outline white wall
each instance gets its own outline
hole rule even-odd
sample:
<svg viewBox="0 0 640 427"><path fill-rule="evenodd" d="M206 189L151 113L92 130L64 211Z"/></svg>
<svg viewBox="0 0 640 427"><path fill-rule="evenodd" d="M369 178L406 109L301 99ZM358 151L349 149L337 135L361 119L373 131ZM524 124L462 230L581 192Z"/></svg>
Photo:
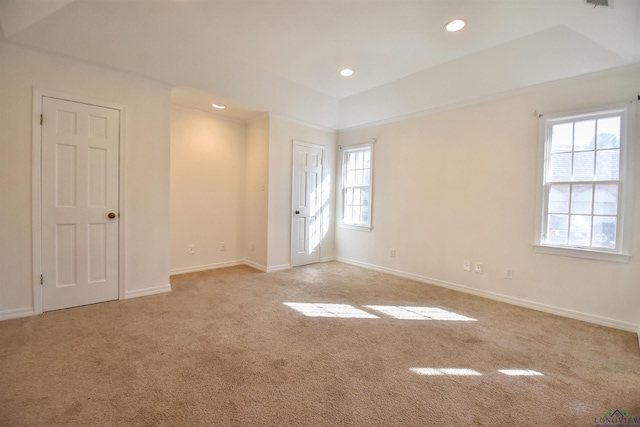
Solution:
<svg viewBox="0 0 640 427"><path fill-rule="evenodd" d="M263 271L267 271L268 237L269 162L269 118L267 114L251 121L247 126L246 156L245 191L244 233L245 251L245 262L250 265Z"/></svg>
<svg viewBox="0 0 640 427"><path fill-rule="evenodd" d="M171 112L171 272L174 274L232 265L242 263L244 247L244 210L245 152L246 126L244 122L225 119L218 116L174 106ZM188 254L188 245L194 245L194 254ZM221 242L225 242L225 250L221 251Z"/></svg>
<svg viewBox="0 0 640 427"><path fill-rule="evenodd" d="M327 189L327 233L322 243L321 254L323 260L335 259L335 251L333 214L334 190L332 179L335 169L336 132L310 126L268 114L245 123L223 119L216 116L174 107L172 113L171 146L171 265L173 274L244 263L264 271L273 271L290 267L291 219L292 150L294 140L322 145L325 149L324 177ZM196 254L188 256L186 247L191 244L196 245ZM228 248L222 253L219 246L223 240Z"/></svg>
<svg viewBox="0 0 640 427"><path fill-rule="evenodd" d="M268 246L268 272L291 267L291 231L292 211L291 207L292 197L292 163L293 141L312 143L324 147L323 183L329 181L326 186L330 193L327 208L330 213L325 237L321 243L321 258L325 260L333 259L335 255L333 208L335 199L335 186L330 182L335 173L335 162L337 133L334 131L313 127L279 117L270 115L269 155Z"/></svg>
<svg viewBox="0 0 640 427"><path fill-rule="evenodd" d="M538 121L531 112L552 113L634 100L640 92L640 72L637 67L542 86L504 98L441 112L370 127L341 131L338 140L344 146L367 142L376 136L374 167L373 232L364 232L338 228L336 233L337 253L339 259L515 303L637 332L640 319L637 305L640 298L640 150L636 150L635 211L633 225L632 260L628 263L605 262L534 253L532 246L535 225L538 134ZM463 259L484 263L484 274L462 271ZM504 279L506 268L514 268L514 280ZM392 248L397 250L397 258L389 257Z"/></svg>
<svg viewBox="0 0 640 427"><path fill-rule="evenodd" d="M373 231L369 233L338 228L329 232L322 248L322 259L339 259L487 296L635 331L640 324L638 277L640 265L636 254L627 265L539 254L532 251L537 167L537 122L531 110L550 113L632 100L640 91L640 72L634 68L546 85L504 98L433 114L339 133L340 145L351 145L378 139L375 149ZM0 319L33 313L31 242L31 141L32 95L34 87L120 104L126 107L125 191L126 207L125 274L126 296L144 295L168 287L169 268L180 269L240 260L263 270L282 269L290 264L291 151L293 139L325 146L325 175L335 177L337 154L335 132L314 128L267 114L243 126L196 113L170 109L170 89L140 78L0 43ZM173 127L175 185L213 193L198 213L197 228L185 223L199 197L175 191L173 203L169 202L170 135L169 122ZM637 254L640 245L640 149L636 150L635 218L632 253ZM199 152L187 152L182 145L204 141L216 141L222 144ZM464 259L485 263L483 275L461 271ZM201 234L209 235L202 243L183 240L200 238L193 231L207 222L207 215L217 216ZM185 258L185 244L195 243L198 257ZM227 184L207 188L200 179L228 180ZM502 278L506 267L516 269L513 281ZM177 216L171 224L177 232L169 239L170 211ZM230 203L225 210L215 210L218 198ZM221 240L228 244L225 255L216 250ZM189 170L189 162L206 160L205 164ZM397 258L389 258L389 249L397 249ZM186 209L177 207L183 196ZM209 170L207 166L221 166L220 170Z"/></svg>
<svg viewBox="0 0 640 427"><path fill-rule="evenodd" d="M122 219L126 228L125 253L125 290L127 297L168 289L169 279L169 147L170 92L168 88L136 77L0 43L0 272L0 319L31 314L33 309L31 222L32 130L32 99L34 87L124 105L126 109L125 186L126 214Z"/></svg>

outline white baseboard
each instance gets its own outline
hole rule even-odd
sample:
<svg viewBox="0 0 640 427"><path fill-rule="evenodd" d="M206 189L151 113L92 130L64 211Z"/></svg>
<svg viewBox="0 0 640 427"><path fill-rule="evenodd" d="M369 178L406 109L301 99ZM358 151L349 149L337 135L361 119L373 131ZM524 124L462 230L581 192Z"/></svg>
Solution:
<svg viewBox="0 0 640 427"><path fill-rule="evenodd" d="M246 261L240 260L231 261L209 264L189 267L179 268L174 269L170 270L170 276L181 274L210 270L240 265L246 264Z"/></svg>
<svg viewBox="0 0 640 427"><path fill-rule="evenodd" d="M268 273L286 270L291 268L291 265L289 264L283 264L275 266L267 267L266 272Z"/></svg>
<svg viewBox="0 0 640 427"><path fill-rule="evenodd" d="M379 266L349 259L338 257L337 261L397 276L462 292L539 311L613 328L633 332L639 334L639 346L640 344L640 325L577 311L513 297L493 292L485 291L454 283Z"/></svg>
<svg viewBox="0 0 640 427"><path fill-rule="evenodd" d="M262 265L248 260L245 260L241 263L248 266L263 272L267 272L267 267Z"/></svg>
<svg viewBox="0 0 640 427"><path fill-rule="evenodd" d="M126 291L124 299L128 299L146 296L153 295L157 294L171 291L171 284L167 284L158 286L141 289Z"/></svg>
<svg viewBox="0 0 640 427"><path fill-rule="evenodd" d="M145 296L157 294L171 291L171 285L165 285L130 291L126 291L124 299L127 299ZM32 316L36 314L34 308L30 307L26 308L14 309L0 311L0 321L24 317Z"/></svg>
<svg viewBox="0 0 640 427"><path fill-rule="evenodd" d="M330 262L335 261L337 260L336 256L330 256L328 257L323 257L321 262Z"/></svg>
<svg viewBox="0 0 640 427"><path fill-rule="evenodd" d="M228 262L204 265L191 267L181 268L170 270L170 275L175 275L209 270L240 265L246 265L260 271L270 273L290 269L292 265L288 264L283 264L269 267L247 260L237 260Z"/></svg>
<svg viewBox="0 0 640 427"><path fill-rule="evenodd" d="M35 314L33 307L26 307L28 308L12 309L8 310L0 311L0 321L18 318L31 316Z"/></svg>

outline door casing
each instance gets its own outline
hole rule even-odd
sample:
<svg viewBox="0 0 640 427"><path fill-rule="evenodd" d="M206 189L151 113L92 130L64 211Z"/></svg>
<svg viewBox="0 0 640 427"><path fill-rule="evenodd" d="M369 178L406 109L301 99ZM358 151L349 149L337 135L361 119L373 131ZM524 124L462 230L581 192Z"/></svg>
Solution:
<svg viewBox="0 0 640 427"><path fill-rule="evenodd" d="M42 215L41 194L42 196L41 177L42 157L41 153L42 145L42 129L40 123L42 111L42 97L56 98L68 101L89 104L119 110L120 114L119 145L119 210L120 216L118 236L118 267L119 299L123 299L125 294L125 252L126 218L125 188L126 178L125 174L126 120L126 107L119 104L38 88L34 88L33 95L32 142L32 267L33 299L34 315L43 313L41 277L42 271L42 247L41 243L42 233L41 223Z"/></svg>

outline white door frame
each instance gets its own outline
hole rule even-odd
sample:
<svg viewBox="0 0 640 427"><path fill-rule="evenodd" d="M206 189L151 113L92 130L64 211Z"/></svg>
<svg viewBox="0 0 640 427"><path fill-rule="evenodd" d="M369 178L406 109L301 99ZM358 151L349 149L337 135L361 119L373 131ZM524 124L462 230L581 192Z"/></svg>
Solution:
<svg viewBox="0 0 640 427"><path fill-rule="evenodd" d="M294 182L295 178L294 169L294 164L295 160L293 156L295 146L302 146L320 150L322 153L322 158L320 168L321 172L320 177L320 197L322 201L323 189L322 183L324 178L325 146L296 140L293 140L292 147L291 192L291 206L290 213L293 213L293 203L295 187ZM290 266L293 267L294 263L293 249L294 245L294 223L292 215L290 218L290 232L291 236L290 245ZM321 239L318 248L319 262L322 262L322 252L323 244ZM322 218L321 225L321 236L324 231L325 224L324 223L324 218ZM320 215L323 216L324 212L324 206L321 206Z"/></svg>
<svg viewBox="0 0 640 427"><path fill-rule="evenodd" d="M43 313L41 276L42 272L42 246L41 242L42 234L41 176L42 158L41 152L42 138L42 128L40 124L40 119L42 112L42 97L48 97L114 109L120 111L119 156L119 210L120 216L118 238L118 265L119 299L124 299L125 293L125 226L126 222L125 187L125 131L126 107L109 102L38 88L34 88L33 95L32 139L32 271L34 315Z"/></svg>

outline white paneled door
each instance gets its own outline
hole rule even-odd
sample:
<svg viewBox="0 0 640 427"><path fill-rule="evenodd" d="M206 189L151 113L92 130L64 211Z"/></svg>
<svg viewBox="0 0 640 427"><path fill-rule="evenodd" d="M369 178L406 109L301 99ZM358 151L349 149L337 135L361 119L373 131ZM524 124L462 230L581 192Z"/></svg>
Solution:
<svg viewBox="0 0 640 427"><path fill-rule="evenodd" d="M42 311L47 311L118 299L119 170L120 111L114 109L42 96L42 130L41 211L42 225Z"/></svg>
<svg viewBox="0 0 640 427"><path fill-rule="evenodd" d="M292 266L296 266L313 263L320 262L320 247L324 236L323 217L323 206L324 202L323 193L322 171L323 151L322 147L301 143L294 143L293 150L293 183L292 208L293 212L292 223ZM325 195L328 196L328 188Z"/></svg>

